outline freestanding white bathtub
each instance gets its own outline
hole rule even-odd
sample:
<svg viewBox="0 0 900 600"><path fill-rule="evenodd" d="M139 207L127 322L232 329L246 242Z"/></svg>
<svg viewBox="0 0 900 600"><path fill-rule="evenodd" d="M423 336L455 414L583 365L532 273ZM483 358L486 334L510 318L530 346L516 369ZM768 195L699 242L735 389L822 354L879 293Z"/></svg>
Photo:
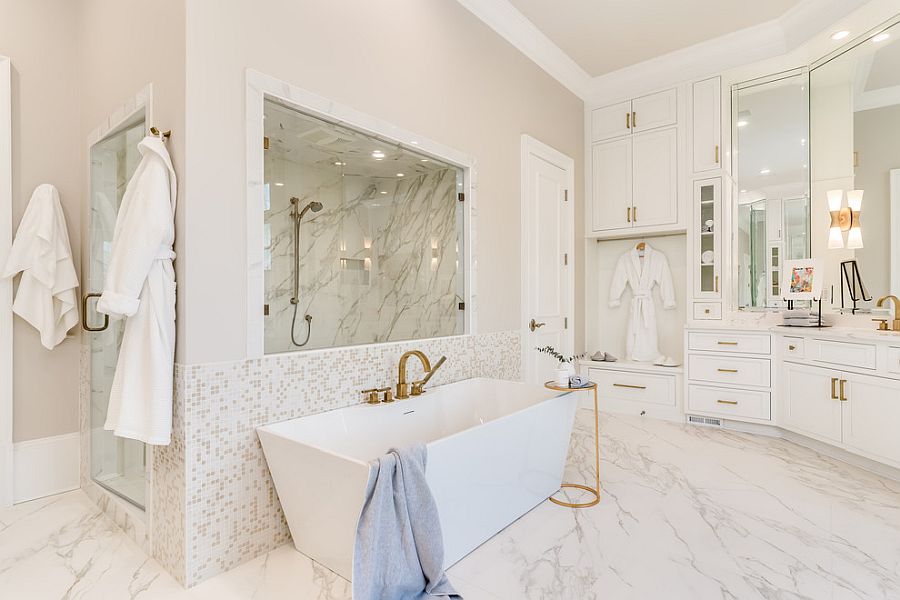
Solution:
<svg viewBox="0 0 900 600"><path fill-rule="evenodd" d="M574 394L559 395L538 385L481 378L466 380L434 388L421 396L388 404L359 405L261 427L257 430L296 549L350 580L355 535L369 473L368 462L394 448L426 442L428 453L426 475L440 515L445 551L445 567L449 567L560 488L577 402Z"/></svg>

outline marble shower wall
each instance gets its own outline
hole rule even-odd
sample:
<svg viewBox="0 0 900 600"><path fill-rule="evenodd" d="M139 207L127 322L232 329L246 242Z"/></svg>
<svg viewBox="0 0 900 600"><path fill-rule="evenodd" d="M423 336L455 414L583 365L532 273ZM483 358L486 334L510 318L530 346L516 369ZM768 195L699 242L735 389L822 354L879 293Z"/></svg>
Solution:
<svg viewBox="0 0 900 600"><path fill-rule="evenodd" d="M463 332L464 319L458 306L465 294L458 241L462 238L462 205L456 200L459 170L452 168L422 168L401 178L352 174L330 164L310 166L266 157L266 179L269 183L265 216L266 270L266 302L270 311L265 320L265 349L267 353L296 350L291 340L294 250L290 197L298 196L301 209L313 200L324 204L321 213L307 212L301 226L299 257L300 291L294 337L302 343L308 329L303 315L309 314L313 318L308 348L323 348L454 335Z"/></svg>
<svg viewBox="0 0 900 600"><path fill-rule="evenodd" d="M514 331L271 355L260 359L212 364L177 366L173 441L169 447L154 447L153 462L152 529L153 555L181 582L189 587L290 541L290 535L254 428L262 425L360 403L360 390L394 383L400 354L418 348L434 359L445 354L448 362L434 375L432 386L482 376L520 380L520 335ZM421 372L411 370L411 377Z"/></svg>

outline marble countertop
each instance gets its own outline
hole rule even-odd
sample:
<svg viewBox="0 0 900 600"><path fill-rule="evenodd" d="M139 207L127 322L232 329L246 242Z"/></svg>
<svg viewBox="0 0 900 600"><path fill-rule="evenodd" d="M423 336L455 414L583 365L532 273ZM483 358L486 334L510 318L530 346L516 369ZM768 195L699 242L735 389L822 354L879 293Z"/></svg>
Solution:
<svg viewBox="0 0 900 600"><path fill-rule="evenodd" d="M886 331L879 331L873 322L870 328L839 325L828 327L792 327L775 324L758 322L754 323L730 321L722 321L709 325L686 325L686 330L728 330L767 333L799 337L808 337L827 338L843 340L874 341L900 344L900 332Z"/></svg>
<svg viewBox="0 0 900 600"><path fill-rule="evenodd" d="M672 367L658 366L651 363L645 363L623 360L619 360L614 362L596 361L588 359L578 360L578 364L590 368L594 368L614 370L634 371L669 374L680 374L684 372L683 366Z"/></svg>

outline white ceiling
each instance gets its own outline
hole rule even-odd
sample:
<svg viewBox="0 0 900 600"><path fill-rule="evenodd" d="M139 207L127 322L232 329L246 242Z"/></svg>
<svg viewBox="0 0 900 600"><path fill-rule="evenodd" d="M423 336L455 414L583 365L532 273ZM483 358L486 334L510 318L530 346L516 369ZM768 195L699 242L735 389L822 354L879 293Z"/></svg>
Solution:
<svg viewBox="0 0 900 600"><path fill-rule="evenodd" d="M802 0L513 0L508 1L590 75L599 76L704 41L778 18Z"/></svg>

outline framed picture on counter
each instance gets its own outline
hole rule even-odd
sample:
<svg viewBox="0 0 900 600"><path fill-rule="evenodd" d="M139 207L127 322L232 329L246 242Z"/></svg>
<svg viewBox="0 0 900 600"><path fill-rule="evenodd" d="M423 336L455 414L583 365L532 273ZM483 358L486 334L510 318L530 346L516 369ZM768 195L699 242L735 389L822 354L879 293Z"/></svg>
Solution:
<svg viewBox="0 0 900 600"><path fill-rule="evenodd" d="M825 265L821 259L801 259L797 260L785 260L782 272L782 296L787 300L817 300L822 298L825 275Z"/></svg>

